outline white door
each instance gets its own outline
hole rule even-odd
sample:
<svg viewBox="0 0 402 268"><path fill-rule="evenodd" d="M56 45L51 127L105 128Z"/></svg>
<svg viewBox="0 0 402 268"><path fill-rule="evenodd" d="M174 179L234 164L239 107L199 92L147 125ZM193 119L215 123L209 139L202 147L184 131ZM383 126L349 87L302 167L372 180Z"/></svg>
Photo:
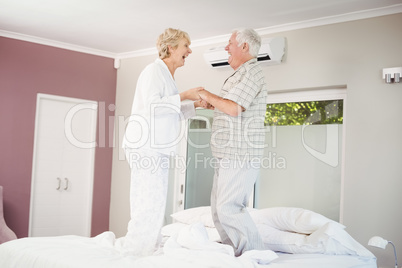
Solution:
<svg viewBox="0 0 402 268"><path fill-rule="evenodd" d="M96 131L97 103L92 101L42 94L38 94L36 111L35 134L32 177L30 212L30 221L29 236L46 236L71 235L90 236L92 209L92 196Z"/></svg>

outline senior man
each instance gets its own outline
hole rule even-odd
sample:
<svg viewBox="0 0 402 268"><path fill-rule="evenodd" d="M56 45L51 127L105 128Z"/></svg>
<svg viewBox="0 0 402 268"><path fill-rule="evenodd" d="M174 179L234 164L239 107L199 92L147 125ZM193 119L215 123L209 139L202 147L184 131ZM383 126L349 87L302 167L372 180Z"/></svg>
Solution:
<svg viewBox="0 0 402 268"><path fill-rule="evenodd" d="M252 29L240 29L233 31L228 44L225 48L229 55L228 62L235 72L225 80L219 96L206 91L199 91L200 97L215 108L211 139L211 150L218 163L215 168L213 187L211 195L211 207L214 222L223 242L230 245L234 248L236 257L251 249L263 250L264 246L255 224L247 211L246 207L253 190L254 185L259 174L265 139L264 124L264 118L266 110L267 87L264 78L264 74L256 58L261 45L261 37Z"/></svg>

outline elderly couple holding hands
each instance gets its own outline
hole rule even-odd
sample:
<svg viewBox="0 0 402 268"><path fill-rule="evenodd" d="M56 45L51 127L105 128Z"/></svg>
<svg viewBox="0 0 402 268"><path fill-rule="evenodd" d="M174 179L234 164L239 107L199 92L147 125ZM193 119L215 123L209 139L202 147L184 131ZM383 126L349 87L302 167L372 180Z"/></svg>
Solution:
<svg viewBox="0 0 402 268"><path fill-rule="evenodd" d="M131 154L141 157L163 159L167 161L176 150L176 144L169 142L176 138L180 129L180 120L189 118L195 115L195 108L200 107L214 110L214 118L212 126L211 151L219 163L215 169L211 199L211 211L215 226L223 243L230 245L234 248L235 255L239 256L247 250L264 250L264 246L256 227L246 209L248 201L259 173L259 168L255 165L237 165L236 160L262 158L264 143L264 119L266 107L267 88L262 70L256 60L261 44L261 37L252 29L242 29L234 30L225 49L229 55L228 62L235 72L225 80L218 96L200 87L179 92L174 77L176 69L184 65L187 57L192 53L189 34L180 30L168 28L157 39L158 58L144 69L138 79L133 103L131 116L141 116L145 122L153 121L152 142L148 135L140 134L141 130L135 120L129 120L123 142L123 146L131 169L130 203L131 215L126 236L120 242L121 249L127 254L139 256L151 255L158 249L160 242L160 231L163 224L167 195L169 167L161 166L151 169L142 168L135 164ZM138 139L143 140L139 147L132 144ZM189 99L193 102L181 102Z"/></svg>

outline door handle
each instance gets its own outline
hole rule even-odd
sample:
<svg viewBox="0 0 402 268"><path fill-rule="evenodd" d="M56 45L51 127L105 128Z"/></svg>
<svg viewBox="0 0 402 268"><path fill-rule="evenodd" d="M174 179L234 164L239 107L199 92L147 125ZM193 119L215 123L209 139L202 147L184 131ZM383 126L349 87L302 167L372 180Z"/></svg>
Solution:
<svg viewBox="0 0 402 268"><path fill-rule="evenodd" d="M66 184L64 190L67 190L69 186L69 183L68 178L65 178L65 182Z"/></svg>
<svg viewBox="0 0 402 268"><path fill-rule="evenodd" d="M56 190L60 190L61 186L61 180L58 176L57 178L58 182L58 188L57 186Z"/></svg>

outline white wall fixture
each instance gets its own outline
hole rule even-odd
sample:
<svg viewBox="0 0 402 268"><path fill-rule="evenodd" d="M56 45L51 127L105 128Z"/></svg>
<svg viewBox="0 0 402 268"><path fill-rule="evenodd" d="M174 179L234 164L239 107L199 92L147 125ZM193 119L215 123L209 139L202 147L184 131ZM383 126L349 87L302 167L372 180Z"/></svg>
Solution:
<svg viewBox="0 0 402 268"><path fill-rule="evenodd" d="M384 239L383 238L378 236L371 237L368 243L369 246L377 247L378 248L385 249L388 244L390 244L393 246L395 259L395 268L398 268L397 261L397 257L395 245L390 241L388 241Z"/></svg>
<svg viewBox="0 0 402 268"><path fill-rule="evenodd" d="M385 79L385 82L389 84L390 83L400 83L400 78L402 75L402 67L396 67L392 68L384 68L383 71L383 79Z"/></svg>
<svg viewBox="0 0 402 268"><path fill-rule="evenodd" d="M114 61L114 67L115 69L119 69L120 67L120 59L119 58L115 58Z"/></svg>

